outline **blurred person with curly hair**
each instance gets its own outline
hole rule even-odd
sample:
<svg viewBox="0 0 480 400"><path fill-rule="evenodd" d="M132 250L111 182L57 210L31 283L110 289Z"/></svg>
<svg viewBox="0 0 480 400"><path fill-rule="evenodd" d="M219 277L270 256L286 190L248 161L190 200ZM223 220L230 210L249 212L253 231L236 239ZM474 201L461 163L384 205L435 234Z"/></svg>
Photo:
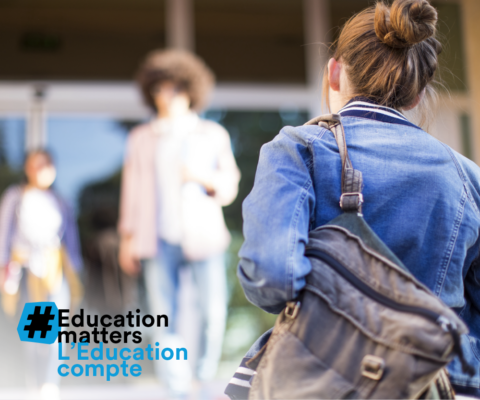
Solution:
<svg viewBox="0 0 480 400"><path fill-rule="evenodd" d="M214 75L201 59L188 52L176 50L159 50L149 53L137 72L137 80L145 101L157 115L151 122L136 127L129 135L123 172L119 228L121 237L119 260L122 269L129 274L143 274L150 311L154 314L167 314L171 322L168 328L162 328L154 339L166 347L185 347L174 324L177 319L177 297L179 289L179 270L183 265L191 269L198 296L202 327L199 333L203 342L200 347L203 351L196 369L196 377L201 380L211 379L216 373L225 328L227 299L224 254L231 238L225 224L221 207L229 204L236 198L240 176L231 148L228 132L217 123L199 118L197 113L204 108L214 84ZM172 394L184 394L189 390L192 374L188 362L160 362L157 374L166 381Z"/></svg>

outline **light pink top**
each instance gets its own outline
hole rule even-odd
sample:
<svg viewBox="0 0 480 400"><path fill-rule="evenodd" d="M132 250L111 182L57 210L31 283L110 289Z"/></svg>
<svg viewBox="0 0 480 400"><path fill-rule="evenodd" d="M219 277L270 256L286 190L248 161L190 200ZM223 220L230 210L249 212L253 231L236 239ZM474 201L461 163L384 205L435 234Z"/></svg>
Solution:
<svg viewBox="0 0 480 400"><path fill-rule="evenodd" d="M229 204L236 198L240 174L233 156L228 132L216 122L201 119L195 116L190 118L188 132L182 136L183 152L173 156L162 151L162 145L168 147L172 141L172 133L161 120L139 126L129 134L122 178L120 209L119 232L123 235L132 235L136 256L142 259L154 257L157 252L157 238L161 237L174 242L179 241L189 259L202 259L225 250L229 242L229 235L224 222L221 207ZM186 164L189 168L205 170L209 168L209 176L215 188L215 195L211 197L196 189L190 184L182 185L177 182L180 178L178 168ZM168 209L160 210L161 204L168 204ZM180 162L175 162L176 157L185 158ZM171 209L173 218L167 218ZM159 160L163 153L164 160Z"/></svg>

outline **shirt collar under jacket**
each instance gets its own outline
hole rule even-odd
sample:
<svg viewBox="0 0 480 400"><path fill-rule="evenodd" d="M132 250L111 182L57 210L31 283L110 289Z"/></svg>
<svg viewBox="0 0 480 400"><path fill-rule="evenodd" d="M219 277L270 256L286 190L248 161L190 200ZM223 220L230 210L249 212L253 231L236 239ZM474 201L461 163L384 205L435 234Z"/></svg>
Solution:
<svg viewBox="0 0 480 400"><path fill-rule="evenodd" d="M372 100L364 97L355 97L348 102L338 113L343 117L353 117L370 119L382 122L404 125L410 126L421 130L421 128L407 120L405 116L398 111L392 108L379 105Z"/></svg>

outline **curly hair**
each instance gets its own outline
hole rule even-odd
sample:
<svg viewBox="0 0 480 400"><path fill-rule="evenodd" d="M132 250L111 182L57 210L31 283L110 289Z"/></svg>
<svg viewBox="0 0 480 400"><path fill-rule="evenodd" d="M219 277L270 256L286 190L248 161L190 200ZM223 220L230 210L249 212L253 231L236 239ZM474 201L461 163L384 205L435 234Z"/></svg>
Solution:
<svg viewBox="0 0 480 400"><path fill-rule="evenodd" d="M203 60L191 53L183 50L156 50L149 53L139 68L136 75L136 80L140 87L144 100L149 107L156 111L156 107L152 92L156 85L164 81L171 81L187 92L190 102L190 109L197 111L201 111L207 104L208 99L215 82L215 78L213 73Z"/></svg>

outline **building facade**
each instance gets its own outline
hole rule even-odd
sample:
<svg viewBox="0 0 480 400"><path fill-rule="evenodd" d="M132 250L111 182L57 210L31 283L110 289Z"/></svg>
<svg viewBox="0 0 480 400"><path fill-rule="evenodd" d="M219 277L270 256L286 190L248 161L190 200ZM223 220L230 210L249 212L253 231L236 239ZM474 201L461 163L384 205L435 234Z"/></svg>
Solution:
<svg viewBox="0 0 480 400"><path fill-rule="evenodd" d="M14 119L17 131L26 134L22 144L26 149L55 144L56 137L50 122L62 121L64 140L74 124L93 120L140 121L149 117L149 112L142 102L133 80L136 67L149 50L165 47L185 48L197 52L216 72L218 83L209 108L218 112L239 111L252 113L266 111L307 113L312 116L322 113L321 79L323 68L328 59L330 45L338 33L339 27L354 13L372 4L369 0L72 0L67 3L60 0L22 0L0 2L0 47L2 55L0 66L0 119L9 127ZM480 2L473 0L434 0L440 16L439 28L444 48L441 76L445 89L439 89L439 97L428 132L479 163L480 157L480 107L480 27L476 22L480 17Z"/></svg>

